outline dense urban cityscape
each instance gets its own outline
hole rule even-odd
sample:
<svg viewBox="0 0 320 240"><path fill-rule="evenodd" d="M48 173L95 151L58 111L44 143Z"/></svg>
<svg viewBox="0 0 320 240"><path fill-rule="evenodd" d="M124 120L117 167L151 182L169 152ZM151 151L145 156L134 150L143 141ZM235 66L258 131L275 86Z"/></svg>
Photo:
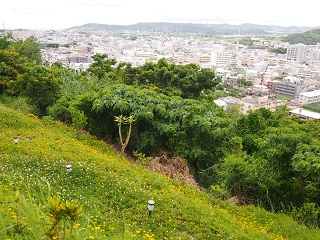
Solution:
<svg viewBox="0 0 320 240"><path fill-rule="evenodd" d="M213 69L226 85L232 86L245 95L241 98L226 97L215 100L216 104L225 107L229 104L242 104L242 110L245 114L248 111L263 107L273 110L280 105L285 104L294 109L290 112L305 119L312 118L320 119L320 114L311 112L305 110L301 111L301 106L320 101L320 45L291 44L281 41L279 37L232 35L215 37L198 34L189 34L169 33L150 31L83 31L73 28L61 31L38 31L16 30L12 32L14 37L24 39L34 36L43 47L42 52L43 63L48 67L55 62L60 62L64 65L75 70L86 70L92 62L92 56L98 53L107 54L109 58L113 58L120 62L126 62L131 63L133 67L142 65L150 61L155 62L162 58L177 64L197 63L201 68L208 68ZM238 83L238 79L244 79L250 86L242 86ZM287 96L286 100L274 98L275 94ZM285 49L286 53L278 53L269 49ZM251 44L241 44L243 39L250 40Z"/></svg>

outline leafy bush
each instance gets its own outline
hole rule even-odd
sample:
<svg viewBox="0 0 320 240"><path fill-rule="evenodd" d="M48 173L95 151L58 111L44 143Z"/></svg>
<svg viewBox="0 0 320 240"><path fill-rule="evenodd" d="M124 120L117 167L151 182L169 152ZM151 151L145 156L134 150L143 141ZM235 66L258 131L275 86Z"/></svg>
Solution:
<svg viewBox="0 0 320 240"><path fill-rule="evenodd" d="M135 152L134 150L133 155L135 158L136 163L142 166L148 167L147 166L149 165L152 158L153 157L148 157L144 154L142 153L138 153L136 150Z"/></svg>
<svg viewBox="0 0 320 240"><path fill-rule="evenodd" d="M208 192L215 198L223 200L227 200L230 196L229 191L225 189L218 185L213 185L209 188Z"/></svg>
<svg viewBox="0 0 320 240"><path fill-rule="evenodd" d="M318 228L319 220L320 208L315 205L317 204L313 203L305 203L300 207L294 207L291 212L290 215L297 221L301 224L305 224L306 226L314 228Z"/></svg>
<svg viewBox="0 0 320 240"><path fill-rule="evenodd" d="M24 97L18 96L20 97L15 97L4 94L0 94L0 103L4 104L6 106L24 113L28 114L28 113L32 114L36 114L37 113L36 109L27 103L27 99Z"/></svg>

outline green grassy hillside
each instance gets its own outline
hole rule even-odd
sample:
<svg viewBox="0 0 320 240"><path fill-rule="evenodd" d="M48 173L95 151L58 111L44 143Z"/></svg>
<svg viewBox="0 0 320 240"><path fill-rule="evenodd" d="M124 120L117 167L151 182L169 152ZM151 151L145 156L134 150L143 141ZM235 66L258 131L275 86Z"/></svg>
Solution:
<svg viewBox="0 0 320 240"><path fill-rule="evenodd" d="M192 239L320 239L320 232L297 224L284 214L273 214L256 207L237 207L214 199L204 192L200 192L184 183L172 180L160 174L151 172L120 157L105 143L46 118L39 120L31 115L25 115L0 105L0 239L50 239L46 234L52 226L54 216L53 211L58 211L60 205L53 205L51 196L59 196L63 204L75 199L82 207L81 217L72 223L71 217L60 222L52 239ZM148 216L147 203L151 198L156 202L152 214ZM67 173L65 167L68 163L72 165L72 171ZM14 136L19 136L17 145L13 141Z"/></svg>

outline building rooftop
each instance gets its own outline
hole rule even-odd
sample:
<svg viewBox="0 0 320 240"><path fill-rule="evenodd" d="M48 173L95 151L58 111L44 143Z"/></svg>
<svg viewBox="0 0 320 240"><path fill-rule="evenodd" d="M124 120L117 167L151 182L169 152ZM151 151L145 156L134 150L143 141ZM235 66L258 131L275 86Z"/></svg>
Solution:
<svg viewBox="0 0 320 240"><path fill-rule="evenodd" d="M214 100L214 103L221 107L227 107L227 102L224 101L220 99L216 99L218 100Z"/></svg>
<svg viewBox="0 0 320 240"><path fill-rule="evenodd" d="M220 98L219 100L223 101L230 104L242 104L242 101L240 99L233 97L226 97L224 98Z"/></svg>
<svg viewBox="0 0 320 240"><path fill-rule="evenodd" d="M303 118L308 117L306 118L316 119L320 119L320 113L309 111L301 108L297 108L292 110L291 109L290 114L293 115L298 116Z"/></svg>

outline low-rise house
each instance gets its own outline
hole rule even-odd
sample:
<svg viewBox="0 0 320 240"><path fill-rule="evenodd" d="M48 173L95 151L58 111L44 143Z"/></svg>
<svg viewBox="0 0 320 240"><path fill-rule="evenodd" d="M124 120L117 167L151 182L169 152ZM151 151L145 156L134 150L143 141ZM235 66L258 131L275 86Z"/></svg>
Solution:
<svg viewBox="0 0 320 240"><path fill-rule="evenodd" d="M237 104L242 105L242 113L246 113L251 110L255 110L261 108L265 108L270 110L271 111L275 111L277 106L284 104L282 103L284 102L273 100L269 100L268 97L255 97L247 96L247 97L240 99L235 98L233 97L229 97L221 98L217 100L214 101L217 105L223 107L223 108L227 108L227 106L233 104Z"/></svg>
<svg viewBox="0 0 320 240"><path fill-rule="evenodd" d="M246 97L241 99L241 101L243 105L243 113L246 113L251 110L255 110L261 108L265 108L275 112L276 108L276 107L280 105L280 102L272 100L269 100L268 97L256 97L256 98L249 96Z"/></svg>
<svg viewBox="0 0 320 240"><path fill-rule="evenodd" d="M266 87L268 86L261 85L257 84L259 85L253 85L252 87L252 91L255 93L266 93L270 90Z"/></svg>
<svg viewBox="0 0 320 240"><path fill-rule="evenodd" d="M296 116L303 120L308 120L313 119L320 120L320 113L318 113L310 111L300 108L297 108L295 109L294 109L289 112L290 116Z"/></svg>

